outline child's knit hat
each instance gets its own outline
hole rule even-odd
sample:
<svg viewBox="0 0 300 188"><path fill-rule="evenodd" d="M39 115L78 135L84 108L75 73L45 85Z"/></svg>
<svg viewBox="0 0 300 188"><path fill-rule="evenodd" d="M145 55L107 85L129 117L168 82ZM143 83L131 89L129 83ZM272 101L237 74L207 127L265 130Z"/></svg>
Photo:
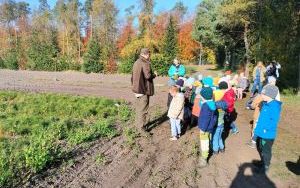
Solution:
<svg viewBox="0 0 300 188"><path fill-rule="evenodd" d="M202 83L203 81L203 86L206 87L213 87L213 81L212 77L208 76L208 77L203 78Z"/></svg>
<svg viewBox="0 0 300 188"><path fill-rule="evenodd" d="M264 95L265 95L273 99L275 99L278 94L279 90L277 86L272 85L268 84L269 85L264 86L261 93Z"/></svg>
<svg viewBox="0 0 300 188"><path fill-rule="evenodd" d="M203 87L200 92L200 95L206 100L211 100L213 97L213 91L211 87Z"/></svg>

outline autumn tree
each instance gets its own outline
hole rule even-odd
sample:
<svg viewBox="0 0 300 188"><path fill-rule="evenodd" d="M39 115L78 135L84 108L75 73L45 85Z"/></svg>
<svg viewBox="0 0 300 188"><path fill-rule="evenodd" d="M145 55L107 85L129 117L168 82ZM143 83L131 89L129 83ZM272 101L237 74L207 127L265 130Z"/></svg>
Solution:
<svg viewBox="0 0 300 188"><path fill-rule="evenodd" d="M81 54L81 36L80 31L81 25L80 14L79 16L81 5L78 0L71 0L67 1L63 0L58 0L55 7L55 11L57 16L56 18L58 22L58 40L62 55L64 55L73 60L74 62L80 60Z"/></svg>
<svg viewBox="0 0 300 188"><path fill-rule="evenodd" d="M145 35L146 33L150 35L151 35L151 31L152 27L154 14L153 12L154 4L154 0L140 0L141 10L139 17L139 34L141 37Z"/></svg>
<svg viewBox="0 0 300 188"><path fill-rule="evenodd" d="M17 4L14 0L4 1L4 2L0 4L0 21L3 26L1 30L1 44L5 47L0 50L0 58L2 59L3 63L2 63L4 67L14 69L18 69L19 67L20 61L24 59L24 48L25 39L25 33L28 27L28 16L30 12L29 4L25 2L19 2Z"/></svg>
<svg viewBox="0 0 300 188"><path fill-rule="evenodd" d="M118 38L117 43L118 53L120 54L122 49L134 38L135 34L135 29L133 28L133 24L134 16L132 15L132 11L134 8L134 6L131 6L125 9L126 15L126 24L121 28L121 32Z"/></svg>
<svg viewBox="0 0 300 188"><path fill-rule="evenodd" d="M94 0L92 5L92 9L91 14L93 18L93 22L91 25L93 33L93 37L94 36L100 41L98 41L101 47L102 55L101 59L102 59L106 62L105 65L105 69L108 62L113 62L108 60L112 57L112 54L115 59L117 50L116 46L117 36L117 15L118 11L115 5L113 0Z"/></svg>
<svg viewBox="0 0 300 188"><path fill-rule="evenodd" d="M189 21L185 23L183 23L180 27L180 29L178 35L178 39L179 55L180 59L191 62L192 61L194 61L197 56L197 52L201 46L200 47L200 43L196 41L192 38L193 22L194 21Z"/></svg>
<svg viewBox="0 0 300 188"><path fill-rule="evenodd" d="M184 17L187 12L187 7L185 6L184 5L182 1L178 1L172 9L171 12L173 16L178 23L181 23L183 21Z"/></svg>

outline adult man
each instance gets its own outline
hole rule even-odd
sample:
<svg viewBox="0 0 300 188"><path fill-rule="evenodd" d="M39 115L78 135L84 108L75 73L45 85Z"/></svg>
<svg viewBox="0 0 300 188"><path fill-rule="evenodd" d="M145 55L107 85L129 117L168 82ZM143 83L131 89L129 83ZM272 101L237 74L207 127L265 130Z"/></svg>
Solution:
<svg viewBox="0 0 300 188"><path fill-rule="evenodd" d="M147 130L145 126L148 122L149 120L147 116L148 115L149 103L149 98L154 95L154 88L153 79L157 76L157 72L153 73L151 69L150 62L150 53L149 49L145 48L144 47L141 51L139 59L134 63L133 68L131 81L133 86L132 91L134 92L136 99L136 121L135 119L136 127L141 130L139 131L143 134Z"/></svg>

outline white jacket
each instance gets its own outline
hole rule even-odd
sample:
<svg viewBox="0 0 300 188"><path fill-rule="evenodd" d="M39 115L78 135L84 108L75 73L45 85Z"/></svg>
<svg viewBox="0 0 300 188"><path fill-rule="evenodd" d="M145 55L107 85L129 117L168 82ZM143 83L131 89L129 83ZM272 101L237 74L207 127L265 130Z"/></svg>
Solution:
<svg viewBox="0 0 300 188"><path fill-rule="evenodd" d="M183 93L177 93L175 97L174 96L170 104L170 106L168 112L168 117L170 118L179 119L183 120L184 110L184 97Z"/></svg>

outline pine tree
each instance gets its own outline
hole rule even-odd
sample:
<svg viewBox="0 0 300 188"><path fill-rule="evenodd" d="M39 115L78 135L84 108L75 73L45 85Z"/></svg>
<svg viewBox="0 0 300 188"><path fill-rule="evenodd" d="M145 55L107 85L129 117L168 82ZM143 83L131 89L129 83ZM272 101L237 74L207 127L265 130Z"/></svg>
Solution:
<svg viewBox="0 0 300 188"><path fill-rule="evenodd" d="M84 64L83 62L82 66L83 72L90 73L92 72L97 73L102 71L104 67L103 62L100 61L101 57L101 48L99 44L97 39L93 38L91 38L88 44L87 50L83 57Z"/></svg>
<svg viewBox="0 0 300 188"><path fill-rule="evenodd" d="M61 69L57 67L57 65L56 58L58 54L58 47L56 43L56 34L53 30L49 33L51 33L46 40L41 39L41 37L39 31L33 31L29 40L30 45L26 52L28 60L28 62L27 67L31 70L38 70L57 71Z"/></svg>
<svg viewBox="0 0 300 188"><path fill-rule="evenodd" d="M175 23L173 18L171 15L169 22L165 35L163 44L162 53L163 54L165 58L167 58L169 62L176 58L178 51L177 31L176 23Z"/></svg>

